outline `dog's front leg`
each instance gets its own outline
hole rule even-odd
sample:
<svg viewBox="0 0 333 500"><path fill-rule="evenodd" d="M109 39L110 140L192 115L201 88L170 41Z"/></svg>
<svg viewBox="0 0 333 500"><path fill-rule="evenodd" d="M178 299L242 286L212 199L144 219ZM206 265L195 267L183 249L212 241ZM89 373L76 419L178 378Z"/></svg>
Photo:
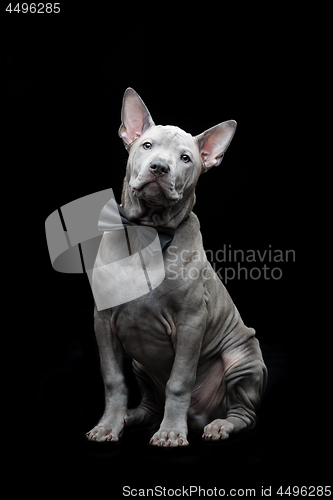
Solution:
<svg viewBox="0 0 333 500"><path fill-rule="evenodd" d="M195 382L198 362L200 354L202 339L204 330L202 326L190 326L190 324L178 324L177 329L176 352L173 367L168 381L166 385L166 399L164 411L164 416L159 429L150 440L150 444L157 446L162 446L171 447L188 445L187 436L187 414L190 404L192 389Z"/></svg>
<svg viewBox="0 0 333 500"><path fill-rule="evenodd" d="M109 309L98 312L95 308L95 331L99 352L101 370L104 382L105 392L105 408L103 416L95 427L85 435L91 440L102 441L118 441L122 433L124 425L124 419L127 409L127 389L125 383L123 372L123 362L124 352L121 344L117 337L112 333L110 322L111 318Z"/></svg>

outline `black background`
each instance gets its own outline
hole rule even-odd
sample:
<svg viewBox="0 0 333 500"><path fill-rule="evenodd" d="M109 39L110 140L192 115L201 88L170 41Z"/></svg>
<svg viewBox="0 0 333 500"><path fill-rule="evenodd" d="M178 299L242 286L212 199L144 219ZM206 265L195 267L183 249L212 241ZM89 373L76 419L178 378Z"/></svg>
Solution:
<svg viewBox="0 0 333 500"><path fill-rule="evenodd" d="M200 436L190 435L191 447L183 450L157 450L147 446L152 430L126 430L119 445L86 442L84 434L96 424L103 411L103 388L93 330L93 299L86 276L56 273L50 264L43 225L48 215L62 205L93 192L112 187L119 203L127 154L117 134L123 93L129 85L142 96L156 124L174 124L195 135L222 121L235 118L239 125L221 166L210 171L199 180L195 210L200 219L205 248L214 252L226 245L236 249L298 249L298 166L290 160L297 93L293 63L294 49L269 22L243 31L237 22L233 34L226 34L222 28L211 35L185 21L174 24L168 33L155 23L154 29L140 27L144 22L139 9L137 22L128 30L127 20L110 16L110 25L102 29L94 20L82 26L79 19L72 19L68 29L64 12L60 22L43 18L32 25L22 18L6 17L4 39L6 66L6 187L12 200L7 213L10 229L14 229L10 281L13 329L10 344L23 355L14 357L14 413L20 423L10 446L14 452L11 465L26 471L30 488L43 490L40 480L50 478L49 487L76 492L90 490L97 496L102 487L119 496L123 487L197 485L222 488L257 487L258 497L262 486L328 484L327 468L316 437L318 427L312 371L313 366L306 348L306 331L300 319L298 295L299 288L295 263L265 263L270 267L282 267L282 279L232 280L226 285L246 324L255 328L269 372L269 382L258 416L258 425L253 432L215 445L202 442ZM126 366L131 405L138 404L138 394L128 358ZM260 262L248 267L263 267Z"/></svg>

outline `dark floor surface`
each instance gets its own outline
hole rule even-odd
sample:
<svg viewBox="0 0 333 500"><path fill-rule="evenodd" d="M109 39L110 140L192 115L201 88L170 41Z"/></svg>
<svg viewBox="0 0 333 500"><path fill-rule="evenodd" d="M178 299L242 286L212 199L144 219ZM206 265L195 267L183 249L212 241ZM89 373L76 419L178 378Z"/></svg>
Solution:
<svg viewBox="0 0 333 500"><path fill-rule="evenodd" d="M159 485L171 488L194 485L209 488L256 488L257 494L262 486L276 488L291 485L317 485L327 483L329 462L323 453L322 438L318 441L314 432L314 427L306 424L302 410L304 404L302 386L304 384L301 361L296 353L273 343L262 343L262 350L269 374L269 381L258 415L257 425L253 431L219 443L206 443L199 434L189 433L190 446L182 449L157 449L148 445L153 429L125 430L120 444L88 442L84 434L96 424L103 411L103 388L93 336L87 340L75 340L65 346L53 345L54 350L38 367L35 387L29 403L38 423L25 440L27 444L25 460L30 471L29 478L34 484L41 477L49 477L55 488L68 488L71 484L75 492L90 490L94 493L103 486L120 495L125 485L135 488L153 487ZM134 406L140 401L136 383L131 371L131 361L127 358L125 367L130 394L130 406Z"/></svg>

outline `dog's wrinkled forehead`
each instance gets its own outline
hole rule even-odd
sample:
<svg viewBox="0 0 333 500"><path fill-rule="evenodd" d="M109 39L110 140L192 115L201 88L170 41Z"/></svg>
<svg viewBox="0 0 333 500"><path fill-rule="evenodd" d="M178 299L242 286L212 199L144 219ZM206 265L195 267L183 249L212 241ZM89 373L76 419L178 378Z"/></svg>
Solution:
<svg viewBox="0 0 333 500"><path fill-rule="evenodd" d="M181 145L186 145L189 147L194 147L194 140L191 134L188 133L178 127L174 126L167 126L159 125L149 128L144 135L148 136L149 135L156 140L170 145L173 143Z"/></svg>
<svg viewBox="0 0 333 500"><path fill-rule="evenodd" d="M199 154L196 142L192 135L175 126L165 126L160 125L156 126L153 126L146 130L144 134L141 136L139 141L136 141L138 146L142 145L143 143L147 141L151 142L153 147L155 146L162 147L169 150L179 150L183 149L185 151Z"/></svg>

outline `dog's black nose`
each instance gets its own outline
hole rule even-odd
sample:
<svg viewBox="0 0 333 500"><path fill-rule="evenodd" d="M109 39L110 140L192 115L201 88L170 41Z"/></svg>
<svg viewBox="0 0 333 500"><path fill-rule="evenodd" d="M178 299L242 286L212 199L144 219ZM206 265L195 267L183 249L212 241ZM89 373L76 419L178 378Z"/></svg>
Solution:
<svg viewBox="0 0 333 500"><path fill-rule="evenodd" d="M154 176L162 176L170 171L170 168L166 162L158 160L156 160L151 163L150 168Z"/></svg>

